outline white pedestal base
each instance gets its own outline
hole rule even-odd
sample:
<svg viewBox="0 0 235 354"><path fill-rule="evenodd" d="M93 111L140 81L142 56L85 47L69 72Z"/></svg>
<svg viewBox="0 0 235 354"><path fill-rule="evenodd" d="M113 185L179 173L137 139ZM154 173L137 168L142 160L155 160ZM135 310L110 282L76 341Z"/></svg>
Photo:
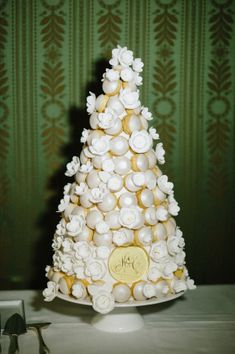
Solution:
<svg viewBox="0 0 235 354"><path fill-rule="evenodd" d="M138 330L144 326L144 322L141 315L140 315L135 307L128 307L120 308L115 308L115 309L107 315L98 314L93 318L91 322L92 326L99 330L107 332L118 333L123 333L130 332Z"/></svg>

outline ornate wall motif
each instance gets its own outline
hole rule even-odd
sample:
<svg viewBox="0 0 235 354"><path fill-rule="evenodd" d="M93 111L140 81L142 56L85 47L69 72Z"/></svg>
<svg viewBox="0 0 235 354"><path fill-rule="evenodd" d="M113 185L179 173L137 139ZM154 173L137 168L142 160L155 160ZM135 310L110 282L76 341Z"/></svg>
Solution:
<svg viewBox="0 0 235 354"><path fill-rule="evenodd" d="M56 221L56 206L63 193L62 187L65 182L64 166L79 149L79 129L88 122L85 112L85 99L88 90L97 90L101 78L103 61L108 59L112 48L118 44L128 47L144 60L143 85L141 89L141 98L143 105L148 106L154 115L153 125L157 127L167 152L164 170L175 184L175 196L181 207L178 222L184 232L188 265L192 276L199 283L234 282L235 276L231 271L233 265L234 233L231 212L234 205L234 103L235 67L233 63L235 55L235 0L45 0L17 1L1 1L0 32L0 226L0 288L10 288L43 287L44 265L49 262L51 240Z"/></svg>

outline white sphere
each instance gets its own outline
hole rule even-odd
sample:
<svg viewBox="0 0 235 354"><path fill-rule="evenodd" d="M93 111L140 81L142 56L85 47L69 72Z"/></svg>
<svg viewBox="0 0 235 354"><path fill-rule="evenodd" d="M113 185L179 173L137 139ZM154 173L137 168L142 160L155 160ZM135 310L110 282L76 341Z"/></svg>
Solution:
<svg viewBox="0 0 235 354"><path fill-rule="evenodd" d="M119 222L119 211L115 211L117 210L109 212L105 215L105 222L109 225L111 229L118 229L122 226L121 225Z"/></svg>
<svg viewBox="0 0 235 354"><path fill-rule="evenodd" d="M151 227L143 227L136 231L135 230L135 234L137 239L136 241L142 245L147 246L151 245L152 241L152 232Z"/></svg>
<svg viewBox="0 0 235 354"><path fill-rule="evenodd" d="M131 291L128 285L126 284L118 284L114 286L113 291L113 295L116 302L122 303L128 301L131 295Z"/></svg>
<svg viewBox="0 0 235 354"><path fill-rule="evenodd" d="M100 234L96 232L94 233L93 240L96 246L111 246L112 244L112 232L110 231L104 234Z"/></svg>
<svg viewBox="0 0 235 354"><path fill-rule="evenodd" d="M110 96L108 103L107 102L107 107L112 109L119 115L121 115L124 111L125 110L124 107L120 101L118 97L119 96L112 96L111 98Z"/></svg>
<svg viewBox="0 0 235 354"><path fill-rule="evenodd" d="M131 168L131 164L129 159L127 157L123 156L115 158L114 163L115 168L114 169L115 172L121 175L125 175L129 172Z"/></svg>
<svg viewBox="0 0 235 354"><path fill-rule="evenodd" d="M142 127L141 122L139 117L135 115L128 115L124 118L123 123L123 127L125 132L129 134L130 134L134 131L139 130L141 130Z"/></svg>
<svg viewBox="0 0 235 354"><path fill-rule="evenodd" d="M86 181L89 187L89 188L93 189L91 188L96 188L100 185L101 181L98 174L95 170L92 170L88 175Z"/></svg>
<svg viewBox="0 0 235 354"><path fill-rule="evenodd" d="M145 223L149 225L155 225L158 221L157 217L156 216L156 209L153 207L149 207L151 208L147 208L144 213L145 215Z"/></svg>
<svg viewBox="0 0 235 354"><path fill-rule="evenodd" d="M78 184L79 184L85 181L87 174L81 173L82 172L77 172L75 176L75 179Z"/></svg>
<svg viewBox="0 0 235 354"><path fill-rule="evenodd" d="M80 156L80 160L81 164L86 164L86 163L89 159L84 153L82 149Z"/></svg>
<svg viewBox="0 0 235 354"><path fill-rule="evenodd" d="M157 205L163 202L166 198L166 194L164 193L156 186L153 190L154 200L155 204Z"/></svg>
<svg viewBox="0 0 235 354"><path fill-rule="evenodd" d="M111 193L107 193L103 201L101 202L97 205L99 209L103 212L108 212L113 210L116 206L117 201L115 195Z"/></svg>
<svg viewBox="0 0 235 354"><path fill-rule="evenodd" d="M110 140L110 149L113 154L118 156L123 155L128 151L129 147L129 145L127 139L121 136L119 136Z"/></svg>
<svg viewBox="0 0 235 354"><path fill-rule="evenodd" d="M102 168L102 164L104 160L105 162L105 160L110 158L111 154L110 156L110 153L107 153L101 156L94 156L92 159L92 163L95 168L100 169Z"/></svg>
<svg viewBox="0 0 235 354"><path fill-rule="evenodd" d="M152 228L152 229L154 240L166 240L167 236L167 231L163 223L159 222Z"/></svg>
<svg viewBox="0 0 235 354"><path fill-rule="evenodd" d="M146 172L145 171L149 168L149 161L147 157L143 154L135 154L132 158L132 166L133 170L138 171Z"/></svg>
<svg viewBox="0 0 235 354"><path fill-rule="evenodd" d="M120 119L117 119L115 122L114 126L110 128L106 129L105 128L105 133L111 135L116 135L120 133L122 129L122 123Z"/></svg>
<svg viewBox="0 0 235 354"><path fill-rule="evenodd" d="M96 98L95 108L99 111L97 112L102 112L104 110L109 98L108 96L102 94L100 95Z"/></svg>
<svg viewBox="0 0 235 354"><path fill-rule="evenodd" d="M137 199L135 194L134 193L126 192L122 194L119 198L119 206L122 207L129 207L137 204Z"/></svg>
<svg viewBox="0 0 235 354"><path fill-rule="evenodd" d="M89 120L91 128L93 129L97 129L98 128L98 124L97 113L95 112L94 111L91 115Z"/></svg>
<svg viewBox="0 0 235 354"><path fill-rule="evenodd" d="M148 189L143 189L145 190L142 190L138 196L138 198L140 205L146 208L148 208L152 206L154 202L154 197L152 191Z"/></svg>
<svg viewBox="0 0 235 354"><path fill-rule="evenodd" d="M156 187L157 179L155 174L154 174L152 170L148 170L145 172L146 184L147 188L151 190L152 190Z"/></svg>
<svg viewBox="0 0 235 354"><path fill-rule="evenodd" d="M142 172L137 172L132 174L132 178L134 185L138 187L143 187L141 186L145 185L146 181L145 174Z"/></svg>
<svg viewBox="0 0 235 354"><path fill-rule="evenodd" d="M121 190L123 186L123 181L121 176L117 175L112 175L109 179L107 185L108 189L112 192L116 192Z"/></svg>
<svg viewBox="0 0 235 354"><path fill-rule="evenodd" d="M93 231L88 227L86 225L83 230L80 234L73 239L77 242L80 241L86 241L88 242L92 240Z"/></svg>
<svg viewBox="0 0 235 354"><path fill-rule="evenodd" d="M175 234L176 226L176 222L174 218L172 217L169 219L165 222L164 221L164 225L166 229L169 236L170 236Z"/></svg>
<svg viewBox="0 0 235 354"><path fill-rule="evenodd" d="M115 94L115 92L120 86L120 81L110 81L106 79L103 82L102 87L103 91L108 95L113 94Z"/></svg>
<svg viewBox="0 0 235 354"><path fill-rule="evenodd" d="M147 282L142 281L137 283L136 283L133 288L133 295L135 299L136 300L142 301L147 299L146 298L143 293L143 288L146 283Z"/></svg>
<svg viewBox="0 0 235 354"><path fill-rule="evenodd" d="M164 289L168 288L169 289L168 291L170 290L169 287L168 283L164 280L160 280L162 281L158 281L155 286L156 291L156 295L159 299L160 298L164 297L166 290Z"/></svg>
<svg viewBox="0 0 235 354"><path fill-rule="evenodd" d="M125 186L129 191L134 192L135 192L141 189L141 187L135 185L132 178L133 176L133 174L130 174L126 176L125 181Z"/></svg>
<svg viewBox="0 0 235 354"><path fill-rule="evenodd" d="M145 155L147 156L149 163L149 167L150 169L154 167L156 164L157 160L156 155L154 151L155 150L152 150L148 151Z"/></svg>
<svg viewBox="0 0 235 354"><path fill-rule="evenodd" d="M96 224L102 221L103 219L103 213L102 215L101 211L97 210L90 210L92 211L88 212L86 219L87 226L92 229L95 229Z"/></svg>

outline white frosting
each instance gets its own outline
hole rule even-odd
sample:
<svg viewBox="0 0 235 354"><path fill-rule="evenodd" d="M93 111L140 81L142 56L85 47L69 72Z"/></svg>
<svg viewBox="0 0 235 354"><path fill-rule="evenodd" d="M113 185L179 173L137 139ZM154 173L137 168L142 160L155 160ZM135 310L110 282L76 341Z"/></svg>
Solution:
<svg viewBox="0 0 235 354"><path fill-rule="evenodd" d="M56 297L58 290L59 287L58 284L52 281L48 281L50 282L47 282L47 288L44 289L42 295L43 293L44 298L44 301L49 302L51 301Z"/></svg>
<svg viewBox="0 0 235 354"><path fill-rule="evenodd" d="M79 157L75 156L73 156L72 161L67 164L66 166L67 170L66 169L65 175L70 177L76 174L80 166L80 161Z"/></svg>
<svg viewBox="0 0 235 354"><path fill-rule="evenodd" d="M96 249L96 254L97 258L103 259L107 259L109 256L111 251L109 247L105 246L98 246Z"/></svg>
<svg viewBox="0 0 235 354"><path fill-rule="evenodd" d="M143 130L139 131L134 131L131 135L130 139L129 140L129 144L132 150L138 153L142 153L146 152L151 148L152 144L152 139L151 135L149 135L147 131Z"/></svg>

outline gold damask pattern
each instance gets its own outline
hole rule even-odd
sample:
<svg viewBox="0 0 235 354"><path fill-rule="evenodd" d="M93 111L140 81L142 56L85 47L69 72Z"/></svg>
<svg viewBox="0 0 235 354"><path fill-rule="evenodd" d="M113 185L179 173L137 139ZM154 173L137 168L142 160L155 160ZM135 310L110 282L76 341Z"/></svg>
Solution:
<svg viewBox="0 0 235 354"><path fill-rule="evenodd" d="M175 0L168 2L158 0L156 1L157 7L153 21L154 19L154 37L156 45L156 60L153 77L154 79L153 84L154 94L156 98L153 103L153 111L156 119L155 121L161 138L167 151L169 161L173 149L176 131L174 120L175 120L175 114L176 106L173 95L175 94L176 86L176 66L173 58L174 50L176 43L176 36L178 28L177 25L178 23L177 12L175 8L176 2ZM168 174L170 167L168 164Z"/></svg>
<svg viewBox="0 0 235 354"><path fill-rule="evenodd" d="M230 95L232 87L231 74L231 63L229 59L229 53L231 42L233 27L233 21L232 2L231 0L223 2L214 0L212 3L213 7L210 13L209 20L209 26L211 46L211 56L208 75L208 87L210 97L208 101L207 107L210 119L209 118L207 129L207 141L209 153L208 189L213 196L217 198L223 198L229 187L229 172L227 159L228 153L231 130L231 123L228 119L231 111L230 99Z"/></svg>
<svg viewBox="0 0 235 354"><path fill-rule="evenodd" d="M129 48L144 61L143 85L140 89L142 103L152 111L154 118L152 125L158 128L161 140L166 148L166 164L162 167L175 185L175 196L182 208L178 219L187 242L187 253L190 272L197 282L233 282L235 278L231 273L233 256L234 225L230 216L234 203L234 104L235 12L235 0L16 0L2 0L1 4L0 27L0 226L0 287L25 288L31 286L30 278L40 287L44 286L44 265L49 262L51 239L55 224L57 202L63 195L63 186L66 182L61 178L66 163L78 152L80 129L89 121L85 112L85 98L89 90L95 91L103 73L100 67L104 60L109 58L111 49L118 44ZM45 200L45 196L54 196L53 201Z"/></svg>
<svg viewBox="0 0 235 354"><path fill-rule="evenodd" d="M41 39L43 46L43 54L44 60L41 78L42 82L41 86L41 90L44 100L41 110L43 118L42 131L41 135L43 140L44 154L46 160L49 168L51 171L57 167L60 160L59 155L59 150L64 140L64 129L63 122L65 113L65 109L63 101L65 88L64 79L64 71L63 62L61 58L63 53L62 48L63 47L65 23L62 8L64 1L59 1L55 4L51 4L51 1L42 0L43 10L41 14L42 18L40 22L41 30Z"/></svg>

